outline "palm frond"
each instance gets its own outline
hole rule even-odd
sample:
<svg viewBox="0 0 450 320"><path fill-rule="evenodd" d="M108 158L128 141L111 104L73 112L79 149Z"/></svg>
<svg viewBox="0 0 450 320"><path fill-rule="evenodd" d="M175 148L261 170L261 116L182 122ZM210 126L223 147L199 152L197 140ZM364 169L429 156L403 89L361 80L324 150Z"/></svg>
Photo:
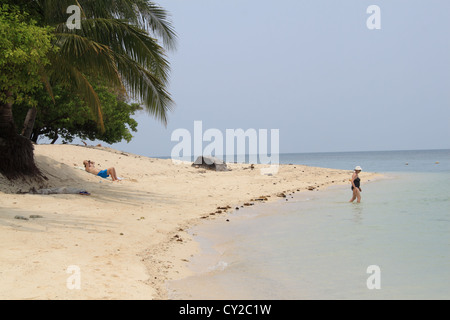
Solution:
<svg viewBox="0 0 450 320"><path fill-rule="evenodd" d="M73 86L86 101L100 121L101 109L97 95L87 79L101 79L113 88L128 92L130 96L141 101L150 114L167 124L167 112L172 109L173 102L166 88L169 80L170 65L165 52L176 47L176 34L170 21L168 12L158 5L148 0L32 0L34 11L41 15L40 22L55 28L55 46L59 47L59 52L52 59L51 81L64 81L68 86L73 80ZM67 7L74 4L79 5L82 11L81 30L69 29L66 24L68 18ZM163 40L161 45L158 39Z"/></svg>
<svg viewBox="0 0 450 320"><path fill-rule="evenodd" d="M136 5L139 10L139 13L141 17L141 25L145 26L147 31L151 30L154 34L162 38L164 45L168 50L172 50L176 48L176 42L177 36L175 31L169 18L168 12L161 7L149 1L141 0L143 1L137 1Z"/></svg>
<svg viewBox="0 0 450 320"><path fill-rule="evenodd" d="M70 62L75 67L81 70L85 70L85 74L90 74L94 76L99 76L109 82L113 86L122 86L119 73L112 52L111 48L103 44L91 40L91 39L74 34L66 33L62 33L60 34L55 34L57 38L57 42L60 49L59 56Z"/></svg>
<svg viewBox="0 0 450 320"><path fill-rule="evenodd" d="M165 50L157 42L157 40L151 37L143 30L122 20L114 19L99 19L86 19L81 22L82 29L75 33L79 36L97 43L99 46L108 47L113 51L128 55L133 59L145 66L158 77L160 77L166 82L168 78L170 67L165 54ZM74 34L73 30L69 30L65 24L61 24L56 27L58 38L64 38L66 34Z"/></svg>
<svg viewBox="0 0 450 320"><path fill-rule="evenodd" d="M78 93L81 99L85 101L90 108L94 117L102 130L104 129L103 117L101 107L101 103L98 96L86 75L84 74L72 64L62 57L57 54L51 56L52 63L58 65L58 70L52 70L51 74L53 81L61 84L73 89L74 92Z"/></svg>
<svg viewBox="0 0 450 320"><path fill-rule="evenodd" d="M116 60L118 63L119 70L123 70L122 75L123 82L133 98L141 100L144 104L145 110L151 115L158 119L165 125L167 125L167 113L173 109L173 102L165 87L164 83L141 65L135 61L131 59L126 55L115 55Z"/></svg>
<svg viewBox="0 0 450 320"><path fill-rule="evenodd" d="M164 46L169 50L175 49L177 36L169 17L169 13L159 5L147 0L49 0L36 0L32 1L37 9L44 18L46 25L55 25L63 23L67 20L68 16L66 11L69 5L79 5L83 13L83 18L90 19L96 19L100 18L107 19L115 19L124 20L141 28L148 32L152 32L155 37L161 37L163 41Z"/></svg>

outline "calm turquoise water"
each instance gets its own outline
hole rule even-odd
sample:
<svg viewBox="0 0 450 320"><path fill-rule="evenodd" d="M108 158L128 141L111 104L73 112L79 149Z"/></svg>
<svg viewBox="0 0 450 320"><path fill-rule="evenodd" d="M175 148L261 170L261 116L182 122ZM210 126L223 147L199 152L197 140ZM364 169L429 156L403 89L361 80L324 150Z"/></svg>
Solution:
<svg viewBox="0 0 450 320"><path fill-rule="evenodd" d="M296 193L289 200L246 208L228 216L229 222L220 221L208 222L191 230L203 248L203 253L192 260L191 266L197 275L168 284L173 298L178 299L450 299L450 150L436 151L409 151L282 155L281 162L345 169L351 169L356 165L362 166L364 170L386 173L386 178L363 185L362 204L348 203L351 193L348 187L334 187L325 191ZM366 270L371 265L379 266L381 289L369 290L366 283L370 275Z"/></svg>

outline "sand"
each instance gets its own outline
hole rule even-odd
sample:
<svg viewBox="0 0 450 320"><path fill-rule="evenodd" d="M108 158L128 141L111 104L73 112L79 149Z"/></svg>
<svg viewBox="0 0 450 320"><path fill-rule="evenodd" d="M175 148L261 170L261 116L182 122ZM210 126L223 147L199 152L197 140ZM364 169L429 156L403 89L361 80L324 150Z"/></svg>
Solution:
<svg viewBox="0 0 450 320"><path fill-rule="evenodd" d="M265 165L255 165L253 170L249 164L227 164L231 171L218 172L192 167L190 163L174 163L170 160L149 158L106 148L69 145L36 145L35 150L36 163L48 180L39 185L28 181L10 182L0 175L0 299L167 299L166 282L187 277L192 273L187 266L190 258L199 251L198 245L187 232L188 228L207 219L221 219L226 223L227 213L245 204L263 205L267 201L279 200L284 192L319 192L331 185L350 184L351 171L309 167L300 165L281 165L277 174L263 175L260 170ZM101 170L114 166L122 180L117 182L95 176L80 169L83 160L93 160ZM57 194L47 195L23 194L33 188L66 187L87 190L91 195L69 194ZM375 178L377 174L364 172L360 174L363 183ZM226 210L217 207L231 207Z"/></svg>

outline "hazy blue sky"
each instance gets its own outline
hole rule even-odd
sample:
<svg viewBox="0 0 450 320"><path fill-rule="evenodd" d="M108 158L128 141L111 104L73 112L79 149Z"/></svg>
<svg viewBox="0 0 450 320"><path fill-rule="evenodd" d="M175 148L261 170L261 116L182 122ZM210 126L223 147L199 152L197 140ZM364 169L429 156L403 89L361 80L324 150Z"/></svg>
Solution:
<svg viewBox="0 0 450 320"><path fill-rule="evenodd" d="M203 121L203 128L232 129L280 129L280 152L312 152L450 148L450 0L414 0L341 0L277 0L166 0L157 2L170 12L179 38L177 51L170 54L172 69L170 90L176 103L175 111L170 114L167 128L145 114L138 115L139 131L132 142L116 144L114 148L148 156L168 156L177 142L171 142L171 135L174 129L185 128L192 131L195 119ZM368 5L377 4L381 9L381 30L369 30L366 25Z"/></svg>

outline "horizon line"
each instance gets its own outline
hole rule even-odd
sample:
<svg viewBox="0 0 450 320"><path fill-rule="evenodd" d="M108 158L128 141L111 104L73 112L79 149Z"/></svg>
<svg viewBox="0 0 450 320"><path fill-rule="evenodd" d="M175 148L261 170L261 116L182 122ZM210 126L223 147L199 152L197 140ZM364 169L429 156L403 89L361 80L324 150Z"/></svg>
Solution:
<svg viewBox="0 0 450 320"><path fill-rule="evenodd" d="M450 151L450 148L439 148L435 149L404 149L382 150L375 150L353 151L327 151L305 152L283 152L278 153L278 155L282 155L303 154L319 154L324 153L322 154L331 153L361 153L368 152L366 153L373 152L397 152L430 151ZM233 157L246 156L246 157L252 155L254 156L259 154L250 154L246 153L248 154L241 154L233 155ZM169 155L167 156L153 156L151 157L160 158L171 158L173 157ZM214 157L227 157L227 155L214 155ZM273 154L267 154L267 156L271 156ZM196 156L192 154L191 157L192 157ZM206 155L204 156L208 156L210 155ZM185 157L180 157L183 158Z"/></svg>

